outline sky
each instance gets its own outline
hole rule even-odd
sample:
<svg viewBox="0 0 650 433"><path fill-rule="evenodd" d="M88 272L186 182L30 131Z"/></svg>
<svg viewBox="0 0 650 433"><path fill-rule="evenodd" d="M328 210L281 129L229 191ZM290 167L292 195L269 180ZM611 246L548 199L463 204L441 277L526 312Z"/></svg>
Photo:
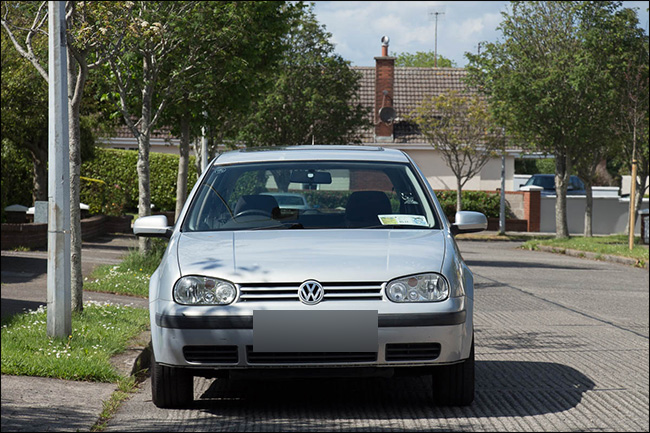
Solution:
<svg viewBox="0 0 650 433"><path fill-rule="evenodd" d="M315 1L314 11L320 23L326 26L326 30L332 34L330 41L336 46L336 52L355 66L375 66L374 56L381 56L381 38L385 35L390 37L389 55L396 56L401 52L415 53L419 51L434 51L436 43L434 13L439 11L437 26L437 53L455 62L458 67L466 66L465 52L476 52L481 41L495 42L501 35L497 28L502 19L501 12L509 10L509 2L499 1ZM638 8L640 25L648 32L648 1L623 1L624 7Z"/></svg>

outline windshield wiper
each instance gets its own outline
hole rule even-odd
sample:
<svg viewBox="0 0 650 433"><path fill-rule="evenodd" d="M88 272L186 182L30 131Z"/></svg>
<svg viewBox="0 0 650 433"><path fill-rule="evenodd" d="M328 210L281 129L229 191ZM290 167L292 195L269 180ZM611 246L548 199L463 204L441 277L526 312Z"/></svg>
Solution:
<svg viewBox="0 0 650 433"><path fill-rule="evenodd" d="M280 225L269 226L265 227L261 227L251 228L251 230L272 230L293 229L304 229L303 225L299 223L280 223Z"/></svg>

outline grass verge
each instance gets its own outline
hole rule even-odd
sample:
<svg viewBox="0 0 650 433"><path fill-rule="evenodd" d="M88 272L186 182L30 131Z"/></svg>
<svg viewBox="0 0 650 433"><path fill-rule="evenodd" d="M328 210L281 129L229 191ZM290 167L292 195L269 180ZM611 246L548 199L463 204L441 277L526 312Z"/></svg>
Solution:
<svg viewBox="0 0 650 433"><path fill-rule="evenodd" d="M1 368L2 374L48 377L71 380L82 380L115 383L125 378L109 363L111 356L124 351L129 341L148 328L149 315L146 309L116 305L87 302L82 313L72 313L72 334L64 339L48 338L46 329L47 317L45 307L22 314L15 315L3 320L1 332Z"/></svg>
<svg viewBox="0 0 650 433"><path fill-rule="evenodd" d="M110 420L121 406L123 402L129 398L131 394L137 391L139 383L134 375L118 382L118 387L108 400L103 402L103 409L96 423L90 429L91 432L100 432L104 430Z"/></svg>
<svg viewBox="0 0 650 433"><path fill-rule="evenodd" d="M151 251L144 255L140 254L138 250L131 250L119 265L106 265L97 267L90 276L84 282L84 290L142 297L147 297L150 277L159 265L167 245L167 241L160 239L153 239Z"/></svg>
<svg viewBox="0 0 650 433"><path fill-rule="evenodd" d="M521 247L532 250L536 250L540 246L546 246L595 253L601 255L610 255L635 259L640 266L644 266L649 261L649 254L648 249L638 244L640 240L637 236L635 240L635 245L631 251L628 246L628 237L624 235L613 235L611 236L598 236L589 238L585 237L574 237L563 239L531 239L525 242Z"/></svg>

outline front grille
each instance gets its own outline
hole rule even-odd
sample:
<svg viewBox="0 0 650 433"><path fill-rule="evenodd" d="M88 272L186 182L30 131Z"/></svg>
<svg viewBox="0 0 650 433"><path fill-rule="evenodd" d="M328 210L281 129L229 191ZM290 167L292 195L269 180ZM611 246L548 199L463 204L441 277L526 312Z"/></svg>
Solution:
<svg viewBox="0 0 650 433"><path fill-rule="evenodd" d="M440 355L440 349L441 347L439 343L408 343L404 344L386 344L386 361L411 361L434 360Z"/></svg>
<svg viewBox="0 0 650 433"><path fill-rule="evenodd" d="M377 352L253 352L253 346L247 346L246 349L247 360L249 364L307 364L330 363L376 362L377 358Z"/></svg>
<svg viewBox="0 0 650 433"><path fill-rule="evenodd" d="M238 364L238 350L237 346L183 346L183 353L185 358L188 362L201 363Z"/></svg>
<svg viewBox="0 0 650 433"><path fill-rule="evenodd" d="M275 284L263 283L243 284L239 286L240 292L239 302L299 301L298 292L301 283L279 283ZM377 300L382 300L382 283L367 283L322 283L324 291L324 297L322 302L331 301Z"/></svg>

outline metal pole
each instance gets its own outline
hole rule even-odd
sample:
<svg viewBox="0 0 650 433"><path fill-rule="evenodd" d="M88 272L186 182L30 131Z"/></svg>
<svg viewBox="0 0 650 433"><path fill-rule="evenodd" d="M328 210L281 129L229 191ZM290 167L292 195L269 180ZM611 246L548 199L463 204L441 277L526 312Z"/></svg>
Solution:
<svg viewBox="0 0 650 433"><path fill-rule="evenodd" d="M205 171L208 164L208 157L207 146L208 146L206 134L206 128L202 126L201 151L201 170L202 174Z"/></svg>
<svg viewBox="0 0 650 433"><path fill-rule="evenodd" d="M48 202L48 256L47 279L47 336L65 338L71 335L71 285L70 262L70 193L69 168L68 102L66 40L65 1L48 1L49 15L49 104L48 139L49 143Z"/></svg>
<svg viewBox="0 0 650 433"><path fill-rule="evenodd" d="M437 26L438 18L438 14L436 11L435 16L435 33L434 52L434 67L437 68Z"/></svg>
<svg viewBox="0 0 650 433"><path fill-rule="evenodd" d="M201 131L202 135L201 140L201 174L206 170L208 163L208 152L207 148L208 144L206 134L206 126L202 126ZM207 122L208 114L205 110L203 113L204 121Z"/></svg>
<svg viewBox="0 0 650 433"><path fill-rule="evenodd" d="M506 223L505 210L506 210L505 201L505 171L506 161L505 150L503 151L501 162L501 179L500 202L500 207L499 230L499 235L505 235L506 227L505 228Z"/></svg>

